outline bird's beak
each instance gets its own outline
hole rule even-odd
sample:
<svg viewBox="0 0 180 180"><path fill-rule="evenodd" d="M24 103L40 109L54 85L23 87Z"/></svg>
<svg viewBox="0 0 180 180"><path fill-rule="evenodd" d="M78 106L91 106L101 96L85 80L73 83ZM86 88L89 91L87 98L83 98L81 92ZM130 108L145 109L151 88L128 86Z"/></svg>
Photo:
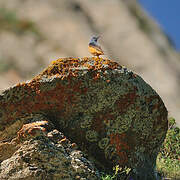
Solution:
<svg viewBox="0 0 180 180"><path fill-rule="evenodd" d="M97 36L97 41L100 37L101 36Z"/></svg>

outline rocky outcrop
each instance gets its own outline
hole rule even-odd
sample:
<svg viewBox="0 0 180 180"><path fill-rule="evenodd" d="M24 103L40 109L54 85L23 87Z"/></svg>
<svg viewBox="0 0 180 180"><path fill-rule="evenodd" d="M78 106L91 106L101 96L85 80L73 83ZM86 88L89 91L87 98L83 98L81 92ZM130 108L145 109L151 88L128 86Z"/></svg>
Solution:
<svg viewBox="0 0 180 180"><path fill-rule="evenodd" d="M165 137L167 129L167 111L160 97L141 77L116 63L107 59L97 58L88 58L63 58L53 62L41 73L30 81L26 83L19 84L5 91L0 97L0 112L1 116L0 123L0 136L1 140L14 138L22 125L31 122L30 114L36 122L39 119L33 114L39 114L44 116L43 121L45 125L47 121L52 124L55 128L64 133L65 136L77 144L79 148L89 156L94 162L98 168L109 169L118 164L121 166L127 166L133 169L134 176L141 177L148 176L153 173L156 157L160 147ZM43 131L47 128L42 127L38 128L40 124L35 123L35 128L31 128L31 125L25 125L23 129L18 133L18 137L23 137L27 134L34 134L34 129ZM8 158L7 155L3 159L3 154L1 154L3 162Z"/></svg>
<svg viewBox="0 0 180 180"><path fill-rule="evenodd" d="M0 168L0 180L10 179L19 180L19 179L30 180L34 179L37 180L52 180L65 179L69 180L82 179L87 179L97 180L101 178L98 172L94 167L85 157L81 151L77 150L77 146L75 143L71 143L64 135L57 130L52 128L47 121L44 121L46 118L41 115L31 115L30 117L26 117L33 121L38 119L43 121L37 121L29 124L25 124L19 132L17 137L7 144L7 143L0 144L0 148L4 150L4 154L1 150L0 155L9 154L9 157L2 161ZM15 147L14 148L13 152L11 147ZM6 150L4 149L6 146Z"/></svg>

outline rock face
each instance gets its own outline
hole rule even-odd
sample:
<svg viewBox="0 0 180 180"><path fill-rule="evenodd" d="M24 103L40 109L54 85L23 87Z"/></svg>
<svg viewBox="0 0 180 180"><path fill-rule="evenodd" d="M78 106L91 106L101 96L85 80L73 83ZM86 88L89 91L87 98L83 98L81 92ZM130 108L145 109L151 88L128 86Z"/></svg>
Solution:
<svg viewBox="0 0 180 180"><path fill-rule="evenodd" d="M167 111L160 97L142 78L116 63L107 59L89 58L64 58L52 62L50 66L29 82L20 84L5 91L0 97L0 112L1 116L0 123L0 134L1 140L15 137L16 133L23 124L28 122L27 116L35 114L41 114L46 118L42 119L50 122L59 130L63 132L65 136L78 145L80 149L91 157L99 168L109 169L118 164L122 166L132 167L134 175L140 178L145 174L153 174L156 158L159 148L165 137L167 129ZM26 126L27 132L31 134L32 130ZM22 129L18 136L23 136L24 132ZM36 127L38 128L34 128L43 131L43 128Z"/></svg>
<svg viewBox="0 0 180 180"><path fill-rule="evenodd" d="M24 125L18 134L18 137L13 139L8 145L4 143L0 145L1 148L6 147L10 157L5 160L1 163L0 170L0 180L9 179L13 179L20 180L18 179L31 180L33 179L38 180L47 180L51 179L55 180L62 179L70 180L79 179L89 179L98 180L100 177L98 172L88 160L84 156L81 151L77 150L77 146L75 143L71 143L64 135L57 130L50 128L52 129L48 132L49 125L47 121L38 121ZM38 119L42 120L46 119L41 115L33 115L33 117L28 117L32 120ZM13 146L14 147L14 151L8 149Z"/></svg>

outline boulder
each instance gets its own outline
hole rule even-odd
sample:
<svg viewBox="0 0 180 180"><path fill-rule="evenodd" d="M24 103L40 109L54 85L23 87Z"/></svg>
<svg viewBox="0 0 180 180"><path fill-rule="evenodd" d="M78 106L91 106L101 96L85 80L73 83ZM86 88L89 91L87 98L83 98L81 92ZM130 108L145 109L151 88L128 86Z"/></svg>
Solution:
<svg viewBox="0 0 180 180"><path fill-rule="evenodd" d="M167 117L167 110L158 94L139 76L126 68L111 60L100 58L62 58L52 62L47 69L28 82L19 84L3 92L0 98L0 140L13 138L24 123L28 123L27 116L35 114L41 114L69 139L77 144L81 151L87 154L95 163L98 168L110 170L116 165L125 166L132 168L134 175L140 178L147 174L153 174L157 154L166 134L168 124Z"/></svg>

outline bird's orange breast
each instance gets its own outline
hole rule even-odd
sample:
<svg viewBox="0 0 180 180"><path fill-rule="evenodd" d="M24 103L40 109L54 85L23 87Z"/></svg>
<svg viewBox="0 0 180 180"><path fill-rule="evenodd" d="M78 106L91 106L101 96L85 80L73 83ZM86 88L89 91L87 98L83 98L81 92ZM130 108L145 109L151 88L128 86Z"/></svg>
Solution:
<svg viewBox="0 0 180 180"><path fill-rule="evenodd" d="M90 46L90 44L88 48L90 53L96 56L103 55L104 54L102 50L100 50L94 46Z"/></svg>

